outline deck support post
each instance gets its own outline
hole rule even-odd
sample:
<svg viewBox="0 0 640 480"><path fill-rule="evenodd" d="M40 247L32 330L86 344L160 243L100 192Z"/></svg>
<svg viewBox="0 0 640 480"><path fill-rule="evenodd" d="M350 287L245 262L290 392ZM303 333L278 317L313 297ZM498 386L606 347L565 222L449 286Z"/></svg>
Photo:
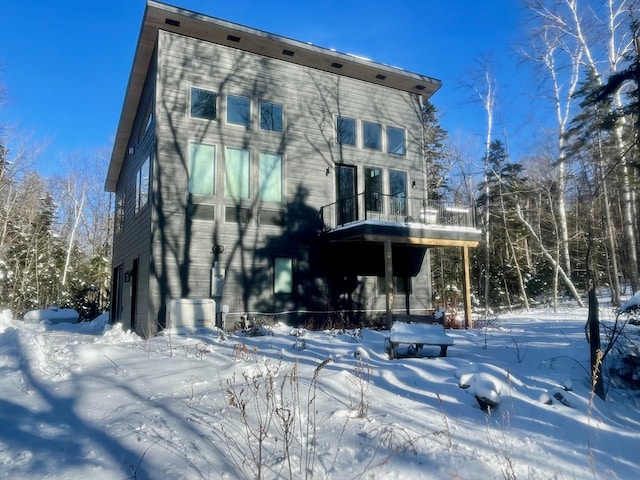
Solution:
<svg viewBox="0 0 640 480"><path fill-rule="evenodd" d="M464 297L465 324L465 328L472 328L471 296L470 275L470 266L469 247L466 245L462 247L463 253L464 283L463 293Z"/></svg>
<svg viewBox="0 0 640 480"><path fill-rule="evenodd" d="M386 321L388 329L391 330L393 323L393 303L394 299L393 278L392 249L391 239L387 238L384 242L384 251L385 273L386 301Z"/></svg>

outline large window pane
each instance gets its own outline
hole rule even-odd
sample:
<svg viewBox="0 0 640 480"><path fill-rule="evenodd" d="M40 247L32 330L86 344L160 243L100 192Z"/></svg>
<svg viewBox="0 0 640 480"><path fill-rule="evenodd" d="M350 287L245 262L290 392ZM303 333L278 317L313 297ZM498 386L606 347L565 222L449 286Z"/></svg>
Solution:
<svg viewBox="0 0 640 480"><path fill-rule="evenodd" d="M293 258L276 257L274 260L274 293L292 293L293 289Z"/></svg>
<svg viewBox="0 0 640 480"><path fill-rule="evenodd" d="M150 157L147 157L140 169L137 176L137 184L136 207L136 211L138 211L146 205L148 201L149 193L150 169Z"/></svg>
<svg viewBox="0 0 640 480"><path fill-rule="evenodd" d="M263 201L278 202L282 202L282 160L280 154L260 153L259 177L259 187L260 197Z"/></svg>
<svg viewBox="0 0 640 480"><path fill-rule="evenodd" d="M411 293L411 278L399 277L393 276L393 282L395 293L402 294ZM379 294L386 294L386 281L385 277L377 277L377 288Z"/></svg>
<svg viewBox="0 0 640 480"><path fill-rule="evenodd" d="M356 135L355 120L350 118L338 117L337 120L337 142L340 144L352 145L356 146Z"/></svg>
<svg viewBox="0 0 640 480"><path fill-rule="evenodd" d="M189 192L193 194L206 195L213 195L215 182L215 147L212 145L208 145L197 143L190 143L189 148Z"/></svg>
<svg viewBox="0 0 640 480"><path fill-rule="evenodd" d="M235 148L227 147L225 161L225 194L227 197L248 199L250 190L250 159L248 150Z"/></svg>
<svg viewBox="0 0 640 480"><path fill-rule="evenodd" d="M231 95L227 95L227 121L228 123L241 125L249 128L251 124L250 111L250 98Z"/></svg>
<svg viewBox="0 0 640 480"><path fill-rule="evenodd" d="M363 147L376 150L381 150L382 146L381 137L382 128L380 124L368 122L363 122L362 126L363 132Z"/></svg>
<svg viewBox="0 0 640 480"><path fill-rule="evenodd" d="M283 126L283 110L282 105L269 102L260 102L260 129L278 132L282 132Z"/></svg>
<svg viewBox="0 0 640 480"><path fill-rule="evenodd" d="M191 116L194 117L212 120L216 120L216 112L217 94L213 92L196 88L195 87L191 89Z"/></svg>
<svg viewBox="0 0 640 480"><path fill-rule="evenodd" d="M407 180L407 176L406 172L400 171L389 171L389 180L390 204L391 214L400 215L406 215Z"/></svg>
<svg viewBox="0 0 640 480"><path fill-rule="evenodd" d="M365 168L365 195L366 207L368 211L382 212L382 173L381 169L375 168Z"/></svg>
<svg viewBox="0 0 640 480"><path fill-rule="evenodd" d="M405 134L404 129L395 127L387 126L387 149L388 153L400 155L405 155Z"/></svg>

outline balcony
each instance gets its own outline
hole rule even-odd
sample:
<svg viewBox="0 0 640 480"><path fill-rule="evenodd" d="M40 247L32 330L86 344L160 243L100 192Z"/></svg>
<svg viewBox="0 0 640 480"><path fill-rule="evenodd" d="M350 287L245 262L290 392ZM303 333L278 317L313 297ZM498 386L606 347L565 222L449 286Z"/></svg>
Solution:
<svg viewBox="0 0 640 480"><path fill-rule="evenodd" d="M476 213L475 206L458 204L454 202L426 200L395 195L387 195L365 192L321 207L319 214L321 222L322 232L328 232L338 228L347 226L355 222L364 223L394 224L418 227L428 227L432 229L465 230L476 230Z"/></svg>
<svg viewBox="0 0 640 480"><path fill-rule="evenodd" d="M324 206L319 210L321 249L325 256L323 263L329 274L337 278L345 278L349 275L356 275L384 277L387 285L392 285L393 277L414 277L420 274L426 250L434 247L457 248L461 250L464 279L465 325L471 326L470 275L470 260L469 249L479 246L482 232L476 227L476 211L474 206L442 201L426 201L421 198L411 198L400 195L384 195L376 193L362 193ZM387 325L391 329L393 312L393 295L391 286L386 292ZM407 314L411 310L407 302Z"/></svg>

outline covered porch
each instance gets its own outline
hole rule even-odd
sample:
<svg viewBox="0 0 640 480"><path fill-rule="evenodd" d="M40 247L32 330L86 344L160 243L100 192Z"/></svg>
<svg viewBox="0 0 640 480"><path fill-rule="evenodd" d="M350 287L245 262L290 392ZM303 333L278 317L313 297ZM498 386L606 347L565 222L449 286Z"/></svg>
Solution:
<svg viewBox="0 0 640 480"><path fill-rule="evenodd" d="M319 235L322 245L335 258L340 258L340 267L352 274L384 276L385 288L386 325L390 329L393 323L394 301L394 277L414 277L419 274L427 249L437 247L460 249L463 266L463 298L465 327L471 327L470 256L469 250L480 244L481 232L475 226L475 215L473 207L451 204L447 202L418 202L415 209L410 209L411 199L402 198L402 209L387 208L388 214L384 216L381 211L372 211L366 208L365 198L360 202L355 198L325 206L320 210L323 228ZM393 205L393 199L386 199L387 205ZM334 222L341 218L351 221ZM407 313L411 309L407 298ZM358 203L362 203L362 209L357 209ZM358 211L364 212L359 219ZM412 210L416 216L408 215Z"/></svg>

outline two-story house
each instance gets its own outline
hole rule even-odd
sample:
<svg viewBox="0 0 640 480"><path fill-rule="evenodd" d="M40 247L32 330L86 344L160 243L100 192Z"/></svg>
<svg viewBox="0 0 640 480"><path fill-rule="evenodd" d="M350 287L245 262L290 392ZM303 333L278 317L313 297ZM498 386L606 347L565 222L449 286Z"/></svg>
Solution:
<svg viewBox="0 0 640 480"><path fill-rule="evenodd" d="M441 87L439 80L148 0L104 188L115 193L112 298L112 322L120 322L147 337L165 326L177 305L214 305L216 324L224 318L227 326L246 318L273 316L295 323L341 318L357 321L391 318L394 311L423 313L432 308L429 269L424 267L427 249L434 246L462 247L468 292L468 249L479 243L471 209L440 207L431 210L424 197L425 173L422 151L421 104Z"/></svg>

